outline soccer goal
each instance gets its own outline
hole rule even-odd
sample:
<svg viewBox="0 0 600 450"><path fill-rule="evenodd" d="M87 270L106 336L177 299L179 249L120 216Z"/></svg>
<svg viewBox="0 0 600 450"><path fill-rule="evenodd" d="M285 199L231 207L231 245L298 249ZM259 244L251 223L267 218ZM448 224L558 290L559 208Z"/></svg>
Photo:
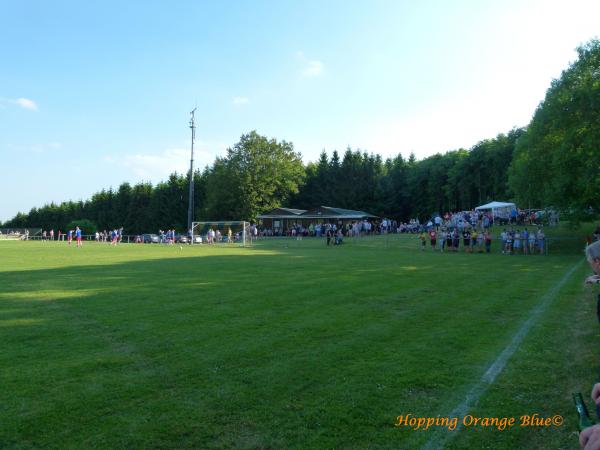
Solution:
<svg viewBox="0 0 600 450"><path fill-rule="evenodd" d="M42 233L42 229L40 228L21 229L11 228L0 228L0 239L11 240L22 240L37 239L41 239Z"/></svg>
<svg viewBox="0 0 600 450"><path fill-rule="evenodd" d="M192 222L192 229L191 244L207 244L211 245L234 244L245 246L251 242L250 223L245 221L207 221L203 222Z"/></svg>

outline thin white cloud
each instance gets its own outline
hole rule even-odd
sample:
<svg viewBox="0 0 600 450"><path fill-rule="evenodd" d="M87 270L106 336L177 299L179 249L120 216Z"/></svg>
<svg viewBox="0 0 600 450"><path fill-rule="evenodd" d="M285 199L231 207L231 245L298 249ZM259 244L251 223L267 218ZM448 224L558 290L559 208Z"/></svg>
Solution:
<svg viewBox="0 0 600 450"><path fill-rule="evenodd" d="M174 172L185 173L189 162L189 150L178 148L167 149L159 154L145 154L139 153L131 155L124 155L120 158L116 158L115 162L131 170L136 176L147 180L158 181L165 178L170 174Z"/></svg>
<svg viewBox="0 0 600 450"><path fill-rule="evenodd" d="M169 148L159 153L149 154L140 153L119 155L120 156L108 155L103 157L103 162L109 164L123 167L130 171L137 178L156 183L167 179L170 174L177 172L181 174L185 174L189 171L190 157L190 148L178 147L180 148ZM218 154L223 154L226 148L225 144L215 143L208 144L202 141L197 141L194 150L194 170L200 169L201 171L207 165L211 165Z"/></svg>
<svg viewBox="0 0 600 450"><path fill-rule="evenodd" d="M244 105L249 103L249 99L248 97L238 96L233 98L233 105L238 106Z"/></svg>
<svg viewBox="0 0 600 450"><path fill-rule="evenodd" d="M0 106L3 110L5 107L5 105L16 105L24 109L32 111L38 111L38 106L36 102L30 99L24 98L23 97L15 99L9 98L0 97Z"/></svg>
<svg viewBox="0 0 600 450"><path fill-rule="evenodd" d="M323 64L321 61L315 60L310 60L312 61L308 61L307 66L303 71L303 75L307 77L315 77L321 75L321 74L323 70Z"/></svg>
<svg viewBox="0 0 600 450"><path fill-rule="evenodd" d="M324 69L324 65L322 61L318 60L310 60L306 57L302 51L296 52L296 57L301 63L303 67L302 71L302 75L306 77L316 77L322 74Z"/></svg>
<svg viewBox="0 0 600 450"><path fill-rule="evenodd" d="M15 100L10 101L13 103L25 109L32 111L37 111L38 109L36 102L30 99L24 98L19 98Z"/></svg>

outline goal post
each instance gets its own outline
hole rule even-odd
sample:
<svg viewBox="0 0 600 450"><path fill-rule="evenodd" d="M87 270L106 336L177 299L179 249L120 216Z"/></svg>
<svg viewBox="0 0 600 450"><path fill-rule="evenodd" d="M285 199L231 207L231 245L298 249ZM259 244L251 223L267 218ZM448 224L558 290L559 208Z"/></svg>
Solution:
<svg viewBox="0 0 600 450"><path fill-rule="evenodd" d="M0 228L0 239L7 240L27 240L42 239L42 228Z"/></svg>
<svg viewBox="0 0 600 450"><path fill-rule="evenodd" d="M217 245L228 244L236 244L245 247L251 239L250 227L250 223L245 221L203 221L201 222L192 222L191 241L191 245L202 244Z"/></svg>

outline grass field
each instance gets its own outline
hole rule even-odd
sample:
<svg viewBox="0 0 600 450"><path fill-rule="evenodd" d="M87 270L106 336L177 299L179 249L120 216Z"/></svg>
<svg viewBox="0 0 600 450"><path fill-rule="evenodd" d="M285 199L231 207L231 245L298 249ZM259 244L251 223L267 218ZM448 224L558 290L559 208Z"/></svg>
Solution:
<svg viewBox="0 0 600 450"><path fill-rule="evenodd" d="M597 375L598 326L594 314L594 292L581 284L589 270L579 248L545 257L420 252L415 236L366 240L338 247L326 247L321 240L272 240L248 248L232 247L86 244L81 250L62 243L0 241L0 448L238 448L242 449L325 448L419 448L425 445L452 448L578 448L572 392L582 391L586 400ZM466 397L544 299L548 302L492 384L478 391L468 414L480 417L516 417L517 425L501 431L493 427L471 426L452 432L441 426L427 431L395 426L398 415L432 417L449 415ZM543 417L564 416L562 426L518 427L519 416L536 413Z"/></svg>

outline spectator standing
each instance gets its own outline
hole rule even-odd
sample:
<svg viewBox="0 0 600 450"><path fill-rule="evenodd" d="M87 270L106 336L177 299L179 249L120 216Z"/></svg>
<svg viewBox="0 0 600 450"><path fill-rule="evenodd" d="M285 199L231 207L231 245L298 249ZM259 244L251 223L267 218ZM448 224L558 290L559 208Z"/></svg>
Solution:
<svg viewBox="0 0 600 450"><path fill-rule="evenodd" d="M421 250L424 251L426 246L426 235L424 231L422 231L418 236L421 242Z"/></svg>
<svg viewBox="0 0 600 450"><path fill-rule="evenodd" d="M484 235L485 245L485 251L486 253L490 253L491 249L492 238L491 234L489 230L486 230Z"/></svg>
<svg viewBox="0 0 600 450"><path fill-rule="evenodd" d="M539 227L537 234L536 240L539 251L540 254L544 254L545 244L545 235L542 229L540 228Z"/></svg>
<svg viewBox="0 0 600 450"><path fill-rule="evenodd" d="M529 235L528 239L529 253L530 254L532 255L535 254L536 235L535 231L532 231Z"/></svg>
<svg viewBox="0 0 600 450"><path fill-rule="evenodd" d="M430 242L432 250L435 251L437 239L437 235L436 230L432 228L429 233Z"/></svg>
<svg viewBox="0 0 600 450"><path fill-rule="evenodd" d="M465 228L462 234L463 240L464 251L467 253L471 253L471 233L468 228Z"/></svg>
<svg viewBox="0 0 600 450"><path fill-rule="evenodd" d="M439 232L438 237L440 252L444 252L444 248L446 244L446 231L443 229Z"/></svg>
<svg viewBox="0 0 600 450"><path fill-rule="evenodd" d="M453 251L453 243L452 232L451 230L447 230L446 233L446 247L447 251Z"/></svg>
<svg viewBox="0 0 600 450"><path fill-rule="evenodd" d="M520 253L521 245L521 234L519 230L517 229L514 235L514 243L513 245L515 254Z"/></svg>
<svg viewBox="0 0 600 450"><path fill-rule="evenodd" d="M529 254L529 233L527 228L526 227L521 235L522 243L522 248L523 252L525 255Z"/></svg>
<svg viewBox="0 0 600 450"><path fill-rule="evenodd" d="M511 230L509 230L506 235L506 248L505 250L506 254L512 254L513 250L513 231Z"/></svg>

